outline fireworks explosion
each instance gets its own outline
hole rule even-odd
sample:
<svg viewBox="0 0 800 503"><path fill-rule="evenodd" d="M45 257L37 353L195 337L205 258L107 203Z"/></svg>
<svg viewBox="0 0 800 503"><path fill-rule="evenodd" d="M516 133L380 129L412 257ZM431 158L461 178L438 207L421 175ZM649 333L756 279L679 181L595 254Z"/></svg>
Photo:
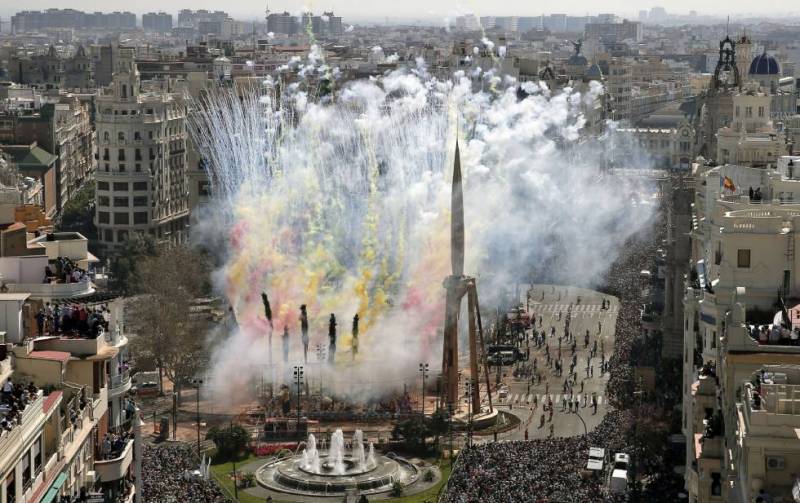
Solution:
<svg viewBox="0 0 800 503"><path fill-rule="evenodd" d="M291 348L290 365L303 362L299 323L300 304L308 305L311 345L327 344L329 313L338 317L337 363L330 369L347 368L347 383L341 373L331 370L330 385L376 396L415 374L418 361L428 361L436 368L441 357L444 293L442 282L449 273L449 207L454 145L459 138L464 181L467 274L475 275L484 298L496 298L517 281L538 280L591 286L614 260L622 243L648 220L653 208L639 200L639 188L625 178L608 176L603 172L610 149L631 168L646 167L633 149L608 146L620 143L611 128L600 141L581 138L585 111L603 91L599 83L592 83L583 94L568 89L552 95L543 84L504 82L489 72L437 81L421 66L414 70L396 71L376 79L349 82L335 92L336 99L311 97L298 84L280 86L271 81L213 89L196 107L192 132L211 176L213 202L199 230L203 237L225 235L219 250L225 264L218 274L218 284L233 306L238 326L216 358L211 380L229 396L249 380L244 366L281 361L281 334L288 327ZM308 60L292 62L300 77L335 81L335 74L313 50ZM351 322L356 312L360 315L359 353L351 355ZM272 307L272 326L267 322L261 298L266 291ZM488 91L475 91L475 81L483 81ZM267 347L272 332L274 355Z"/></svg>

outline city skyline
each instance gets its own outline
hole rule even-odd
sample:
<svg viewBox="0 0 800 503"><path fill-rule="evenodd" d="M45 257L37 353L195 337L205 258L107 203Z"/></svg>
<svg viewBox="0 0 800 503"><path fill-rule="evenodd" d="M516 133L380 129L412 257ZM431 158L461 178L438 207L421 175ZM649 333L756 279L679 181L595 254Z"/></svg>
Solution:
<svg viewBox="0 0 800 503"><path fill-rule="evenodd" d="M374 2L367 8L356 0L342 0L315 5L286 1L265 3L252 0L222 7L218 3L208 0L182 4L173 4L165 9L163 3L152 0L139 1L133 6L127 3L104 2L102 9L98 9L96 3L88 0L79 0L70 4L68 8L90 12L128 11L140 15L151 12L164 12L175 15L182 9L224 10L236 19L245 21L263 19L266 6L272 12L287 12L298 15L304 11L319 13L332 11L355 22L406 22L423 21L427 24L450 24L458 16L472 14L479 16L513 16L522 17L558 14L581 16L610 13L633 20L638 19L638 13L643 10L648 11L654 7L663 7L669 15L688 16L693 11L700 16L711 16L723 19L728 15L733 19L780 19L785 21L787 17L800 17L800 12L793 3L786 0L771 1L769 8L756 12L752 11L752 3L738 0L729 3L725 12L719 12L715 3L707 0L702 2L679 1L666 4L643 5L632 0L625 0L615 3L613 9L598 9L595 3L583 2L564 6L560 9L543 9L539 6L534 7L519 1L507 2L503 4L475 5L454 0L432 4L421 0L411 0L400 7L384 2ZM44 10L64 7L54 4L49 0L34 0L25 3L24 8L12 5L0 7L0 17L8 18L23 10Z"/></svg>

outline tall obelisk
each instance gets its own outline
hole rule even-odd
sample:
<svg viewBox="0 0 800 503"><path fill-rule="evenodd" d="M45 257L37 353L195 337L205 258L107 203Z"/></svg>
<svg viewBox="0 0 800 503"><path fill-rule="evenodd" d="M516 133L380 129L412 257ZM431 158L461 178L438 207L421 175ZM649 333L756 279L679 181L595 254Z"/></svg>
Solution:
<svg viewBox="0 0 800 503"><path fill-rule="evenodd" d="M446 297L442 374L445 403L457 409L458 403L458 323L461 301L466 292L466 283L464 279L464 257L465 253L463 199L463 195L459 146L456 141L451 200L451 275L445 279Z"/></svg>

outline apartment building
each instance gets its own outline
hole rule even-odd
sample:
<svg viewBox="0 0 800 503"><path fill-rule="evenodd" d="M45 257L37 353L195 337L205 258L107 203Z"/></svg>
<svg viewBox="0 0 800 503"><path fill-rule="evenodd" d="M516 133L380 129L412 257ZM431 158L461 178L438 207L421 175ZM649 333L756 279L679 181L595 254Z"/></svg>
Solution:
<svg viewBox="0 0 800 503"><path fill-rule="evenodd" d="M791 470L800 460L790 440L784 438L793 421L790 400L784 397L787 389L760 388L763 408L755 408L749 381L769 365L800 366L800 347L793 342L798 314L795 304L800 290L800 263L795 252L800 221L800 178L794 167L800 158L782 155L773 166L756 167L735 165L713 166L695 165L695 197L691 235L693 268L684 295L684 380L683 429L687 442L686 482L690 502L753 502L762 490L775 498L790 498L794 482ZM768 371L785 375L779 379L762 380L762 385L796 383L796 371Z"/></svg>
<svg viewBox="0 0 800 503"><path fill-rule="evenodd" d="M158 238L183 240L189 214L189 194L186 167L187 132L186 127L186 109L181 96L159 89L143 92L132 49L120 48L111 85L97 95L97 115L98 159L95 222L98 228L100 244L111 250L118 248L135 232L148 233Z"/></svg>
<svg viewBox="0 0 800 503"><path fill-rule="evenodd" d="M8 99L0 102L0 150L5 149L12 153L20 150L3 146L34 144L46 154L54 156L53 171L49 173L49 163L44 172L34 166L26 171L23 167L22 174L40 179L46 195L44 208L49 218L57 217L67 203L92 176L95 168L95 135L88 104L82 102L72 94L59 93L44 96L34 89L28 89L31 93L30 98L25 99L26 106L20 106L19 99ZM21 92L27 89L14 89Z"/></svg>

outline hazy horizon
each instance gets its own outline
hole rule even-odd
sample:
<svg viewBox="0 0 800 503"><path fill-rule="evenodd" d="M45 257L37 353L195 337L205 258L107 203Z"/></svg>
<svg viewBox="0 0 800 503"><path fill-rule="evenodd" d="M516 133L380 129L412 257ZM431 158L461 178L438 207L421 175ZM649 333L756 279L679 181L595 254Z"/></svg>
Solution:
<svg viewBox="0 0 800 503"><path fill-rule="evenodd" d="M763 11L753 12L753 3L740 0L730 0L725 11L717 7L718 3L709 0L695 1L683 0L666 3L643 4L633 0L622 0L614 3L614 9L598 9L596 2L578 2L559 10L544 10L527 2L513 0L500 4L487 4L481 5L455 0L440 1L433 3L423 0L408 0L400 4L386 1L371 2L366 5L359 0L330 0L321 3L309 2L268 2L270 11L275 12L287 11L294 14L308 9L316 13L333 10L337 15L356 21L375 21L382 22L387 20L424 21L448 20L467 13L483 16L533 16L557 13L572 15L596 15L602 13L611 13L630 18L636 18L639 11L658 6L665 8L669 14L688 15L690 10L696 11L698 15L739 18L784 18L788 15L797 15L800 11L796 3L785 0L771 1L761 5ZM266 4L252 0L238 2L234 5L208 0L199 0L192 2L170 3L170 8L165 8L165 3L154 0L142 0L133 5L127 2L105 2L99 10L96 0L77 0L64 4L55 4L50 0L30 0L17 7L0 7L0 15L7 18L22 10L44 10L50 8L70 8L90 12L130 11L140 15L147 12L162 11L176 15L180 9L192 9L223 10L236 19L247 20L263 18Z"/></svg>

